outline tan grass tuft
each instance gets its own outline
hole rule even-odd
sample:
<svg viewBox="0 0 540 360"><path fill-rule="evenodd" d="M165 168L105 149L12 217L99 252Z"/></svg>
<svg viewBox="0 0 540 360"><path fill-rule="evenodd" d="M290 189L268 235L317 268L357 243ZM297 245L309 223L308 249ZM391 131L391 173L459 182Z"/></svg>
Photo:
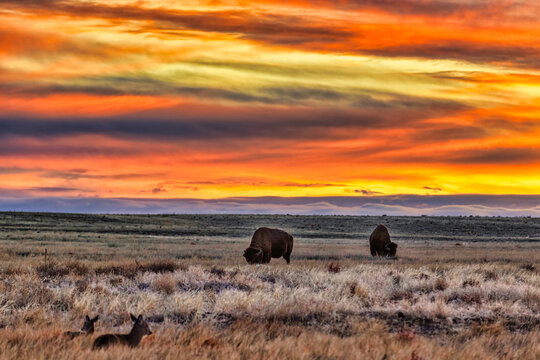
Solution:
<svg viewBox="0 0 540 360"><path fill-rule="evenodd" d="M443 291L446 290L449 286L448 282L445 279L439 278L435 281L435 286L434 284L435 289L439 291Z"/></svg>
<svg viewBox="0 0 540 360"><path fill-rule="evenodd" d="M168 275L164 275L157 278L152 282L152 286L155 291L162 292L168 295L170 295L174 293L176 288L176 283L174 279L174 278Z"/></svg>
<svg viewBox="0 0 540 360"><path fill-rule="evenodd" d="M351 295L357 297L361 299L367 299L369 296L369 291L356 283L352 283L349 287Z"/></svg>
<svg viewBox="0 0 540 360"><path fill-rule="evenodd" d="M43 278L52 278L65 276L69 274L69 270L65 265L50 262L46 264L41 264L36 266L36 271L39 276Z"/></svg>

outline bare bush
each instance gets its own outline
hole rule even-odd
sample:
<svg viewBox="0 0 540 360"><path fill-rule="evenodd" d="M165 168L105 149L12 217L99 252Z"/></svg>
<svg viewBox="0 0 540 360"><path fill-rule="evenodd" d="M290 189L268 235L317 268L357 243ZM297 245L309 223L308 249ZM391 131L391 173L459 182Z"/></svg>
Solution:
<svg viewBox="0 0 540 360"><path fill-rule="evenodd" d="M336 263L330 262L327 268L330 273L339 273L341 271L341 267L339 263Z"/></svg>
<svg viewBox="0 0 540 360"><path fill-rule="evenodd" d="M41 264L36 267L36 271L39 276L43 278L49 278L60 277L68 275L70 271L67 267L61 264L53 263L51 262L46 264Z"/></svg>
<svg viewBox="0 0 540 360"><path fill-rule="evenodd" d="M213 266L210 270L210 273L215 275L219 277L221 277L225 276L226 271L222 268L218 268L220 267Z"/></svg>

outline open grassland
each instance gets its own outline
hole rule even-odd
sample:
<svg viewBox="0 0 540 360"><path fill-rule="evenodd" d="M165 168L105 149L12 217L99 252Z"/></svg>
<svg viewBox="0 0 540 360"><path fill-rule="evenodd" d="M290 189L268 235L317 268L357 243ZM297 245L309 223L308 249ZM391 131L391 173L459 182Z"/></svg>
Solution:
<svg viewBox="0 0 540 360"><path fill-rule="evenodd" d="M540 219L518 218L340 217L258 216L133 216L0 213L0 358L5 359L33 358L38 359L148 359L207 358L226 359L457 359L538 359L540 355ZM290 232L296 240L290 266L282 259L273 259L269 265L248 266L241 255L255 229L260 226L278 227ZM147 337L136 350L118 347L96 352L91 350L93 338L104 332L127 332L130 326L129 312L145 315L154 334ZM367 244L369 234L378 222L386 224L398 245L398 260L371 258ZM100 315L95 335L67 340L61 332L80 328L85 314Z"/></svg>

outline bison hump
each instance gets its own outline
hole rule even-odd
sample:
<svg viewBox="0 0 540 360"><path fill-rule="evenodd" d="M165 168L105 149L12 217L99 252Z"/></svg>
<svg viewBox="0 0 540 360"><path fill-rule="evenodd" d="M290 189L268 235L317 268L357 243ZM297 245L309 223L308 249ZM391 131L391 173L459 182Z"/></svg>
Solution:
<svg viewBox="0 0 540 360"><path fill-rule="evenodd" d="M387 228L383 225L379 224L374 230L371 235L370 238L372 240L390 242L390 235Z"/></svg>

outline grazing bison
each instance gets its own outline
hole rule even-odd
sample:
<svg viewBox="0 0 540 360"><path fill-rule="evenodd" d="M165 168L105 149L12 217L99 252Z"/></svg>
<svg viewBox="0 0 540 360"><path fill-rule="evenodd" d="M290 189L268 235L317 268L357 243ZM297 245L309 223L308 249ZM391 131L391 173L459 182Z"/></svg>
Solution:
<svg viewBox="0 0 540 360"><path fill-rule="evenodd" d="M383 225L378 225L372 233L369 240L370 246L370 251L372 256L382 256L395 257L398 244L391 242L389 233L387 228Z"/></svg>
<svg viewBox="0 0 540 360"><path fill-rule="evenodd" d="M250 245L244 252L244 257L249 264L258 264L269 263L272 258L278 258L282 256L289 265L290 261L290 257L293 246L293 237L286 232L278 229L272 229L265 227L261 227L254 232Z"/></svg>

